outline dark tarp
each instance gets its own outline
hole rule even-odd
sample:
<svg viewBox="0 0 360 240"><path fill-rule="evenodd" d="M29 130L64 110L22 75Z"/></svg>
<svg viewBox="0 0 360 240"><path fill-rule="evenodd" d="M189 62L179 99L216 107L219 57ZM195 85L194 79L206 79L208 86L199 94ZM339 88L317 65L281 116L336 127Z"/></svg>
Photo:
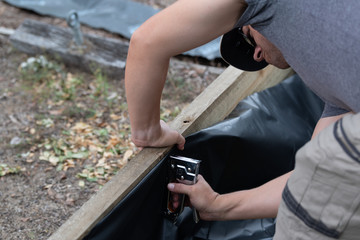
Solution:
<svg viewBox="0 0 360 240"><path fill-rule="evenodd" d="M241 102L225 121L186 137L185 151L181 151L174 149L171 153L202 160L200 172L215 190L220 193L224 193L256 187L293 169L295 152L311 138L313 129L322 112L323 104L316 96L305 87L300 79L295 75L276 86L259 93L254 94ZM85 239L94 239L168 240L172 239L183 240L208 239L215 240L230 240L234 239L259 240L272 239L275 226L275 219L261 219L234 221L201 221L196 224L193 220L191 211L187 206L175 225L163 217L162 208L165 204L163 198L166 191L166 157L148 174L134 190L113 209L111 213L96 225Z"/></svg>
<svg viewBox="0 0 360 240"><path fill-rule="evenodd" d="M77 11L80 22L95 28L105 29L111 32L119 34L129 39L135 30L144 22L159 11L148 5L128 0L40 0L3 0L4 2L20 8L31 10L39 14L53 16L66 19L70 11L73 10ZM193 56L200 56L210 60L220 57L219 47L220 43L220 37L214 41L185 53L185 54Z"/></svg>

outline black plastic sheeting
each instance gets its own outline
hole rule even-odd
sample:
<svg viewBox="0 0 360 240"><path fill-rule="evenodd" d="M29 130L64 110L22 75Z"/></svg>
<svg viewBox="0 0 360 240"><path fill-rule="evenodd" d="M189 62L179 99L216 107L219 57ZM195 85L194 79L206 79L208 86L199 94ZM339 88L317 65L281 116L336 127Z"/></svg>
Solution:
<svg viewBox="0 0 360 240"><path fill-rule="evenodd" d="M216 192L223 193L256 187L293 169L296 151L308 141L311 137L313 129L322 112L323 104L316 96L305 87L297 74L276 86L252 95L239 103L236 108L225 121L186 137L185 151L174 149L171 153L202 160L200 172ZM201 221L197 224L193 221L192 212L187 206L175 225L163 217L162 210L166 193L166 165L168 159L164 158L141 182L135 189L113 209L111 213L98 223L85 238L94 240L105 239L192 240L198 239L225 240L241 239L248 240L259 240L272 239L275 228L276 219L260 219L233 221Z"/></svg>
<svg viewBox="0 0 360 240"><path fill-rule="evenodd" d="M160 10L151 7L151 6L128 0L40 0L2 0L5 2L17 7L33 11L39 14L53 16L66 19L71 10L76 10L78 14L80 22L93 27L107 30L108 31L122 35L124 37L129 39L135 30L144 22ZM200 56L210 60L220 57L219 47L220 43L220 38L218 38L207 44L189 51L183 54L194 56Z"/></svg>

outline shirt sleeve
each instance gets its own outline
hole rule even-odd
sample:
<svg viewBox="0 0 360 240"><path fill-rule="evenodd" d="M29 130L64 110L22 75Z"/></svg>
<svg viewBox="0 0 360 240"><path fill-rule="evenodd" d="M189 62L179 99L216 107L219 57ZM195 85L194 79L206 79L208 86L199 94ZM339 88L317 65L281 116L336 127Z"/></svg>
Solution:
<svg viewBox="0 0 360 240"><path fill-rule="evenodd" d="M237 27L241 27L245 25L250 25L256 29L258 30L263 28L269 25L275 13L276 9L276 4L273 4L274 0L246 0L248 6L245 11L240 18L235 26Z"/></svg>
<svg viewBox="0 0 360 240"><path fill-rule="evenodd" d="M325 104L323 112L321 118L326 117L336 116L339 115L349 112L350 111L336 106L328 102L325 102Z"/></svg>

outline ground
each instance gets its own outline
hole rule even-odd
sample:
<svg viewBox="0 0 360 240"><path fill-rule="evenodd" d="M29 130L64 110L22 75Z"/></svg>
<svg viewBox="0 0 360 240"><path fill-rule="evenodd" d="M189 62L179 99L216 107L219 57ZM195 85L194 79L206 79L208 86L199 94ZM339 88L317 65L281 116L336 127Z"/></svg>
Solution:
<svg viewBox="0 0 360 240"><path fill-rule="evenodd" d="M86 73L66 67L47 56L29 56L14 49L11 45L8 34L0 34L0 203L0 239L46 239L96 192L139 151L130 141L130 129L124 92L124 81L122 76L117 79L108 78L100 69L93 73ZM199 65L194 59L174 58L171 63L162 101L162 118L169 121L178 113L225 69L221 64L215 62ZM32 12L21 10L0 1L0 28L16 29L26 17L59 26L66 26L65 20L40 16ZM122 38L115 34L82 26L82 30L110 38ZM170 5L170 0L138 0L160 8Z"/></svg>

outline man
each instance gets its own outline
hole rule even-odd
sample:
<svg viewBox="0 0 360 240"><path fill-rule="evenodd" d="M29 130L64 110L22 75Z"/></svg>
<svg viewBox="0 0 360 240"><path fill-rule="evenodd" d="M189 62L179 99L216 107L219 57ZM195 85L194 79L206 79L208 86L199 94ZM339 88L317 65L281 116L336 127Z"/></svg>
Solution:
<svg viewBox="0 0 360 240"><path fill-rule="evenodd" d="M268 63L281 68L292 67L309 87L325 101L324 113L315 128L312 140L297 153L295 170L269 182L258 188L221 195L215 193L201 176L195 185L170 184L168 187L171 191L188 194L192 205L198 210L202 219L209 220L220 220L277 217L277 222L275 239L357 239L360 234L360 156L360 70L360 18L357 12L360 7L360 1L320 0L316 1L306 0L224 0L220 1L202 0L180 0L145 22L134 34L131 40L125 76L126 89L132 132L132 140L139 147L155 147L176 144L179 149L183 149L185 141L183 136L171 129L159 119L159 106L170 57L201 45L223 34L221 50L224 59L234 66L247 70L259 70Z"/></svg>

